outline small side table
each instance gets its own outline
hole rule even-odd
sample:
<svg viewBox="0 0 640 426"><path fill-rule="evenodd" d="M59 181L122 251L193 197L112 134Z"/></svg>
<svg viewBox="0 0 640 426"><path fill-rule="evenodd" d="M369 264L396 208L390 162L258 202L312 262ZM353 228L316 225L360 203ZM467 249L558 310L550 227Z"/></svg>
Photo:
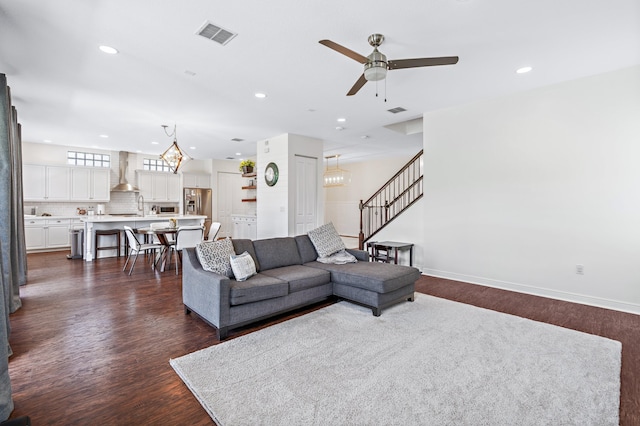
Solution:
<svg viewBox="0 0 640 426"><path fill-rule="evenodd" d="M413 243L398 242L388 241L384 241L380 242L376 242L372 243L373 249L373 261L384 261L388 263L392 261L396 264L398 264L398 251L404 251L409 250L409 265L412 266L413 254ZM393 258L390 257L391 251L393 250L394 254ZM386 253L384 254L379 254L380 250Z"/></svg>

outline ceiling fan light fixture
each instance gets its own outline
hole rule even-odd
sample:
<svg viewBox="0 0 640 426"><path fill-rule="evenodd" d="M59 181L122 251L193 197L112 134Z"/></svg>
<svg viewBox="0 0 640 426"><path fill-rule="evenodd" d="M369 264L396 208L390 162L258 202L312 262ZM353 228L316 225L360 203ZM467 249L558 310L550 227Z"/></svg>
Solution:
<svg viewBox="0 0 640 426"><path fill-rule="evenodd" d="M366 81L377 81L382 80L386 78L387 70L386 63L382 62L374 62L365 66L364 74Z"/></svg>

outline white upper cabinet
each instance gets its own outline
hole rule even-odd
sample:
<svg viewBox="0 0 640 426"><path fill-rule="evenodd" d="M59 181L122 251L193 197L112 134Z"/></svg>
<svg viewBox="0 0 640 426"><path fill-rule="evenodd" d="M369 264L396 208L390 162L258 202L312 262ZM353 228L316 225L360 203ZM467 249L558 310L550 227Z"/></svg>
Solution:
<svg viewBox="0 0 640 426"><path fill-rule="evenodd" d="M76 201L110 201L110 169L86 168L71 168L71 200Z"/></svg>
<svg viewBox="0 0 640 426"><path fill-rule="evenodd" d="M183 173L183 186L186 188L211 188L211 174Z"/></svg>
<svg viewBox="0 0 640 426"><path fill-rule="evenodd" d="M23 169L23 197L25 201L47 201L51 202L78 201L110 201L110 168L99 168L35 165L24 164Z"/></svg>
<svg viewBox="0 0 640 426"><path fill-rule="evenodd" d="M180 179L179 175L163 172L141 171L136 171L137 177L137 185L146 202L179 202L180 198Z"/></svg>
<svg viewBox="0 0 640 426"><path fill-rule="evenodd" d="M167 191L168 201L175 202L180 202L181 194L180 180L180 176L175 174L170 174L168 178L167 185Z"/></svg>
<svg viewBox="0 0 640 426"><path fill-rule="evenodd" d="M46 166L46 197L47 201L66 201L70 200L70 168L63 166Z"/></svg>
<svg viewBox="0 0 640 426"><path fill-rule="evenodd" d="M70 173L68 167L60 166L28 165L23 165L23 197L25 201L68 201L70 198Z"/></svg>
<svg viewBox="0 0 640 426"><path fill-rule="evenodd" d="M46 166L42 165L31 165L25 164L23 167L23 197L25 201L41 201L46 200Z"/></svg>

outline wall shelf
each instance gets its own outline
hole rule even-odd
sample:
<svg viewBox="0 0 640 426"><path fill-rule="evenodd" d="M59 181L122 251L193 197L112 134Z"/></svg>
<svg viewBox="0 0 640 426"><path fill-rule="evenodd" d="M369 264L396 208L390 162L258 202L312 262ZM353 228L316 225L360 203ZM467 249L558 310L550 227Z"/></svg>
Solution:
<svg viewBox="0 0 640 426"><path fill-rule="evenodd" d="M243 199L240 201L245 202L256 202L257 200L257 198L249 198L247 199Z"/></svg>
<svg viewBox="0 0 640 426"><path fill-rule="evenodd" d="M242 174L242 177L251 178L251 177L255 177L257 176L257 172L254 172L250 173Z"/></svg>
<svg viewBox="0 0 640 426"><path fill-rule="evenodd" d="M254 186L243 186L242 189L244 190L257 189L257 186L253 185Z"/></svg>

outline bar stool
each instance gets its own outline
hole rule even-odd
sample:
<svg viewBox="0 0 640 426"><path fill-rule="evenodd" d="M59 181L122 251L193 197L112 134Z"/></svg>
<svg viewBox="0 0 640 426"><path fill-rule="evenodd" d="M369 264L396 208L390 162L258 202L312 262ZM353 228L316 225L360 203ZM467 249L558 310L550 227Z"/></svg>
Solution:
<svg viewBox="0 0 640 426"><path fill-rule="evenodd" d="M95 258L97 259L98 255L97 254L99 250L113 250L113 249L117 250L117 257L120 257L120 237L121 231L118 229L110 229L106 230L96 230L95 233L94 248L95 246ZM103 246L101 247L98 245L100 236L116 236L116 246Z"/></svg>

